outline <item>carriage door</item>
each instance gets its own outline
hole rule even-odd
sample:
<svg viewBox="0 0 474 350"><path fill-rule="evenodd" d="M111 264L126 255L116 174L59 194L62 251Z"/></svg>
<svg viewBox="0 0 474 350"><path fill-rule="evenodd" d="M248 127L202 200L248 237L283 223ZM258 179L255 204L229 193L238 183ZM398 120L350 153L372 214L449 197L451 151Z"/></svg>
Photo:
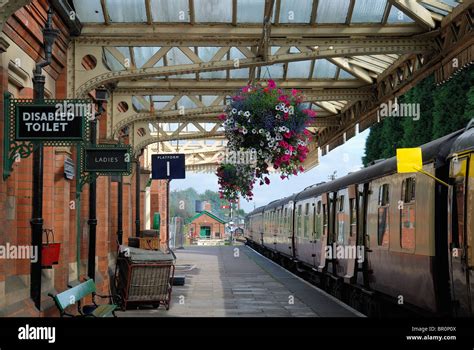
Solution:
<svg viewBox="0 0 474 350"><path fill-rule="evenodd" d="M455 158L451 162L450 176L454 181L453 186L450 192L450 202L451 204L449 242L450 256L450 269L452 288L452 296L454 311L457 316L471 316L474 314L473 306L474 278L472 270L472 257L473 231L472 227L473 223L473 204L467 200L469 191L471 192L471 197L474 189L472 188L473 182L469 175L469 157ZM471 245L471 253L469 250L469 245ZM471 187L468 182L471 179Z"/></svg>

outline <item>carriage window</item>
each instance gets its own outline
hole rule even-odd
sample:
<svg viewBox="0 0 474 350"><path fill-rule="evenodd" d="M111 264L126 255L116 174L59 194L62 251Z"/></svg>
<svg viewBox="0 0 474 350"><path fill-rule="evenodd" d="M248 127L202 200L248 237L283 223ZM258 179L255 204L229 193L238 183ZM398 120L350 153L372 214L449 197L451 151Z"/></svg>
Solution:
<svg viewBox="0 0 474 350"><path fill-rule="evenodd" d="M323 233L324 235L328 235L328 217L327 208L327 204L323 204Z"/></svg>
<svg viewBox="0 0 474 350"><path fill-rule="evenodd" d="M404 180L402 186L402 194L404 203L409 203L414 201L415 199L415 178L411 177Z"/></svg>
<svg viewBox="0 0 474 350"><path fill-rule="evenodd" d="M344 205L344 196L340 196L339 199L339 212L337 215L337 239L338 243L343 244L347 243L346 242L345 223Z"/></svg>
<svg viewBox="0 0 474 350"><path fill-rule="evenodd" d="M411 250L415 249L415 224L416 220L415 205L415 178L411 177L404 180L402 184L402 197L403 205L400 206L400 242L401 248Z"/></svg>
<svg viewBox="0 0 474 350"><path fill-rule="evenodd" d="M355 199L351 198L349 202L350 202L350 236L352 237L356 234L357 226L357 218L356 207L356 203Z"/></svg>
<svg viewBox="0 0 474 350"><path fill-rule="evenodd" d="M389 201L389 184L383 184L379 189L379 206L383 206L388 205Z"/></svg>
<svg viewBox="0 0 474 350"><path fill-rule="evenodd" d="M314 219L314 237L317 241L318 240L321 238L322 232L322 227L321 208L321 201L318 201L317 206L315 206L314 211L315 212Z"/></svg>
<svg viewBox="0 0 474 350"><path fill-rule="evenodd" d="M339 210L340 212L344 211L344 196L340 196L339 199Z"/></svg>
<svg viewBox="0 0 474 350"><path fill-rule="evenodd" d="M301 223L302 219L302 205L299 205L298 208L296 222L297 220L297 232L298 236L301 236L302 227Z"/></svg>
<svg viewBox="0 0 474 350"><path fill-rule="evenodd" d="M383 184L379 189L379 197L378 220L378 227L377 238L379 246L388 246L389 242L389 184Z"/></svg>
<svg viewBox="0 0 474 350"><path fill-rule="evenodd" d="M309 216L309 203L306 203L305 205L304 218L304 222L303 235L305 238L309 237L309 230L310 232L309 223L310 223Z"/></svg>

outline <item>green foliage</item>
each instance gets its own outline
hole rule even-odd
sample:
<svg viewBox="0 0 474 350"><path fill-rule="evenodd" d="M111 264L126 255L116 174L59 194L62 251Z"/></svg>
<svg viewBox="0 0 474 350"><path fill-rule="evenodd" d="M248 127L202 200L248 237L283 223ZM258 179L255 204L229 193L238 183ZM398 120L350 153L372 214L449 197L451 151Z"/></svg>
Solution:
<svg viewBox="0 0 474 350"><path fill-rule="evenodd" d="M436 87L433 75L426 78L399 99L399 103L420 103L420 119L415 121L411 118L399 118L389 117L384 119L379 123L372 126L370 134L366 142L365 156L363 158L363 164L367 165L374 160L393 157L396 152L396 148L405 147L416 147L465 127L470 119L474 118L474 69L470 68L461 72L443 85Z"/></svg>
<svg viewBox="0 0 474 350"><path fill-rule="evenodd" d="M228 205L228 203L223 201L219 198L219 193L207 189L204 193L198 193L194 188L189 188L184 190L170 192L170 217L179 216L186 220L192 217L196 214L195 209L195 201L198 200L211 202L212 212L223 219L230 214L228 209L221 209L221 205L225 204ZM245 213L241 208L240 211L236 211L235 214L238 213L244 217Z"/></svg>

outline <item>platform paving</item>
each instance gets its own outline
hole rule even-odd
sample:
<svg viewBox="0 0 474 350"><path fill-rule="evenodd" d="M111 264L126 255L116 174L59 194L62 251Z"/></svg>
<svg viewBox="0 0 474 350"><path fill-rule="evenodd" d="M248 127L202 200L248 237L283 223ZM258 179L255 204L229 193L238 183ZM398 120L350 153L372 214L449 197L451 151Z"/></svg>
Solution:
<svg viewBox="0 0 474 350"><path fill-rule="evenodd" d="M238 246L192 246L176 251L178 268L176 275L186 275L186 281L184 286L173 286L172 301L170 309L166 311L162 305L159 309L143 308L117 312L117 317L358 317L362 315L326 293L296 276L269 260L244 245ZM180 270L182 265L187 265L186 271Z"/></svg>

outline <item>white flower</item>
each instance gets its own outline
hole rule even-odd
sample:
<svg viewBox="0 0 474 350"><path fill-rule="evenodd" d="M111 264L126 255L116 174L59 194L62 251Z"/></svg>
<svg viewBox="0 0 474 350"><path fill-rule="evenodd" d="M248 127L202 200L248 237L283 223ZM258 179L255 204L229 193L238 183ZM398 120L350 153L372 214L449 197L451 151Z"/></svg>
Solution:
<svg viewBox="0 0 474 350"><path fill-rule="evenodd" d="M248 118L249 116L250 118L251 113L248 111L247 110L244 114L244 116Z"/></svg>
<svg viewBox="0 0 474 350"><path fill-rule="evenodd" d="M292 154L291 153L289 150L285 150L285 154L288 155Z"/></svg>
<svg viewBox="0 0 474 350"><path fill-rule="evenodd" d="M261 148L262 147L265 145L263 141L261 141L260 144Z"/></svg>
<svg viewBox="0 0 474 350"><path fill-rule="evenodd" d="M261 134L263 134L265 131L262 129L260 129L259 132Z"/></svg>
<svg viewBox="0 0 474 350"><path fill-rule="evenodd" d="M278 105L274 108L278 111L282 110L281 109L280 105Z"/></svg>
<svg viewBox="0 0 474 350"><path fill-rule="evenodd" d="M252 134L256 134L257 132L257 130L256 129L252 129L251 133L252 131Z"/></svg>
<svg viewBox="0 0 474 350"><path fill-rule="evenodd" d="M236 114L237 113L237 109L235 108L233 108L231 112L233 113L231 114Z"/></svg>
<svg viewBox="0 0 474 350"><path fill-rule="evenodd" d="M239 117L241 114L242 116L242 111L240 109L238 112Z"/></svg>
<svg viewBox="0 0 474 350"><path fill-rule="evenodd" d="M258 152L258 155L262 155L262 150L258 150L257 154Z"/></svg>

